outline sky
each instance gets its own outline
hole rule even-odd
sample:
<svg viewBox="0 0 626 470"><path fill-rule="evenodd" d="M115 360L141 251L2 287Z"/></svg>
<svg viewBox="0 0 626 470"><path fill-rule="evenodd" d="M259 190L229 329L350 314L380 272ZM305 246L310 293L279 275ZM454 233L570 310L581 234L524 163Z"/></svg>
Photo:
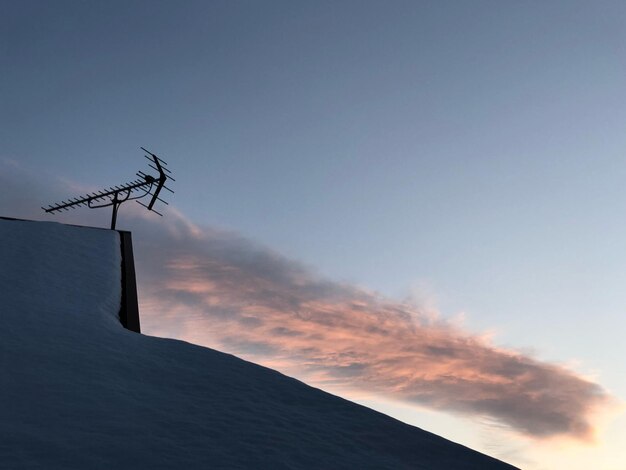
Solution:
<svg viewBox="0 0 626 470"><path fill-rule="evenodd" d="M244 2L28 2L0 1L0 133L1 215L108 225L108 211L83 211L56 218L42 214L38 206L133 179L136 170L147 170L139 145L158 153L173 169L176 180L163 220L122 205L117 226L134 230L144 332L183 339L240 355L527 469L621 469L626 458L625 374L626 289L626 192L625 77L626 7L622 2L401 2Z"/></svg>

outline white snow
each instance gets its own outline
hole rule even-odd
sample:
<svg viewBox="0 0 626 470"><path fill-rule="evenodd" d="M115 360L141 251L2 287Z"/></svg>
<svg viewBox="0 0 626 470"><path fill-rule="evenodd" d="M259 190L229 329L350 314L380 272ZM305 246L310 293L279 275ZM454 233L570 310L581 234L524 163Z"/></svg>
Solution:
<svg viewBox="0 0 626 470"><path fill-rule="evenodd" d="M10 469L157 469L161 468L348 469L508 469L513 467L442 438L311 387L276 372L223 353L179 341L149 337L125 330L118 321L120 294L120 253L118 232L43 222L0 220L0 467Z"/></svg>

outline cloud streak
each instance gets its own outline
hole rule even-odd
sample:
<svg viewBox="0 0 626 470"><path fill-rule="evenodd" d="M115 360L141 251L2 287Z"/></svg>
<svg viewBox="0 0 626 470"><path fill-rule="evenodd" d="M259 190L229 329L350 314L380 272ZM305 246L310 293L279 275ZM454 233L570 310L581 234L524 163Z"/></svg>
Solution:
<svg viewBox="0 0 626 470"><path fill-rule="evenodd" d="M148 301L144 307L152 312L155 330L171 331L174 323L182 338L235 353L324 387L359 390L438 409L492 417L521 433L534 437L566 436L588 440L593 434L592 416L595 410L611 401L608 394L598 385L561 366L539 361L525 354L497 347L484 337L466 332L448 322L423 313L411 304L394 301L356 287L322 279L301 265L235 234L216 230L195 228L180 217L173 235L161 241L171 247L159 261L161 268L149 261L140 271L151 278L144 286ZM142 253L141 260L157 260L154 255Z"/></svg>
<svg viewBox="0 0 626 470"><path fill-rule="evenodd" d="M495 346L485 337L467 332L449 322L435 318L409 303L398 302L350 285L325 280L300 264L231 232L196 227L174 210L156 224L144 210L129 205L121 210L122 221L132 219L140 286L143 331L178 338L230 352L298 377L314 385L336 390L359 391L442 410L491 417L521 433L536 438L559 436L590 439L593 433L594 412L611 401L611 397L597 384L562 366L539 361L529 355ZM8 211L12 201L5 199L0 206L5 216L32 217L41 215L20 199L17 213ZM19 168L4 164L0 179L4 187L10 187L18 171L22 181L28 174ZM83 223L98 216L84 211L79 215ZM71 213L61 220L76 222ZM33 201L34 209L42 201Z"/></svg>

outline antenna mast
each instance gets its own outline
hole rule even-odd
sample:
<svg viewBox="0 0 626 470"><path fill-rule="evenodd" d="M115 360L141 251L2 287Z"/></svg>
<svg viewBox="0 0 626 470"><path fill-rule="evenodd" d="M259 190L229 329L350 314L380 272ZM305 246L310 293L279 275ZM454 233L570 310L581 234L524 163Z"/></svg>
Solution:
<svg viewBox="0 0 626 470"><path fill-rule="evenodd" d="M46 213L55 213L85 205L90 208L99 208L112 206L111 230L116 228L117 213L120 205L127 201L133 200L160 216L163 216L153 208L157 201L169 204L159 196L162 189L175 193L164 184L170 180L175 181L167 167L167 163L151 152L142 147L139 147L148 155L143 155L151 162L148 166L158 172L158 177L140 171L136 173L137 179L119 186L115 186L77 198L71 198L65 201L42 208ZM151 196L150 202L146 205L138 199Z"/></svg>

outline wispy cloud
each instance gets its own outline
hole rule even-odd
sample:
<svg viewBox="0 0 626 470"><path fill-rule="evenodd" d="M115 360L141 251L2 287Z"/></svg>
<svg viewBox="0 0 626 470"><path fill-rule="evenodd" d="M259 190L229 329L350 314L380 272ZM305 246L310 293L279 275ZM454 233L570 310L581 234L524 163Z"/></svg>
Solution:
<svg viewBox="0 0 626 470"><path fill-rule="evenodd" d="M195 226L174 210L157 224L131 207L124 208L123 217L132 217L142 302L142 324L145 332L176 337L231 352L298 377L318 386L372 393L438 409L493 418L522 433L534 437L561 436L588 439L592 436L594 411L611 401L610 396L597 384L562 366L540 361L526 354L496 346L484 336L470 333L411 304L391 300L360 288L323 279L304 266L231 232ZM32 216L22 213L14 216Z"/></svg>
<svg viewBox="0 0 626 470"><path fill-rule="evenodd" d="M359 288L322 279L304 267L233 233L193 227L181 217L175 225L176 235L161 242L170 248L158 258L155 252L142 252L141 274L151 278L145 284L146 308L154 316L147 321L157 330L170 331L175 324L181 337L238 354L304 379L317 385L359 390L439 409L492 417L520 432L535 437L564 435L589 440L593 431L592 418L594 410L610 401L608 394L597 384L562 366L539 361L522 353L497 347L484 336L468 333L451 323L421 312L413 305L388 299Z"/></svg>

